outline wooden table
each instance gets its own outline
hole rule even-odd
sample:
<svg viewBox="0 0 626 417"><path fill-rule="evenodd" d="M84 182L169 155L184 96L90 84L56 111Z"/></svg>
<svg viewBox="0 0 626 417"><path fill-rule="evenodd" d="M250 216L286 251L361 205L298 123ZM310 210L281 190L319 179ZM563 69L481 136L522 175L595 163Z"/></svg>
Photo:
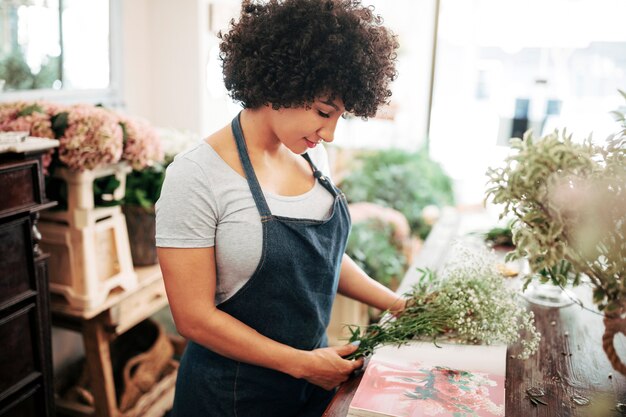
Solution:
<svg viewBox="0 0 626 417"><path fill-rule="evenodd" d="M121 291L110 295L102 305L90 310L75 310L66 302L59 298L52 298L51 308L53 325L80 332L83 337L86 363L90 372L95 408L57 398L57 409L62 415L107 417L129 415L145 417L154 416L162 416L172 405L176 372L168 374L140 399L131 412L121 414L117 405L110 354L110 342L114 339L167 305L167 300L159 266L135 268L139 283L132 291Z"/></svg>
<svg viewBox="0 0 626 417"><path fill-rule="evenodd" d="M542 336L539 351L528 360L511 359L521 351L521 346L509 347L506 368L506 417L544 416L549 417L600 417L626 415L626 400L626 377L613 370L601 346L601 340L604 329L602 317L577 305L560 308L548 308L535 305L528 306L535 313L536 325ZM422 251L404 279L398 292L405 293L417 279L416 267L438 268L444 263L452 241L472 230L485 230L493 224L493 219L481 211L466 213L446 212L429 236ZM347 417L350 402L358 386L362 374L358 374L342 385L324 414L327 417ZM526 390L532 387L542 388L546 395L541 399L548 404L533 406L526 394ZM592 308L590 288L580 287L573 290L586 306ZM624 337L615 337L616 348L621 357L626 359L626 345ZM591 404L584 406L577 405L572 397L578 395L591 399Z"/></svg>

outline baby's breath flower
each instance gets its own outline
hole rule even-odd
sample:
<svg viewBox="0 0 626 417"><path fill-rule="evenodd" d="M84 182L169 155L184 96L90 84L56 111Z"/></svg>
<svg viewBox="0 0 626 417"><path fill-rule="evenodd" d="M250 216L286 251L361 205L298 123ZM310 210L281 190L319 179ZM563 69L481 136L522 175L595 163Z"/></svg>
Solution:
<svg viewBox="0 0 626 417"><path fill-rule="evenodd" d="M450 339L455 342L477 344L512 344L520 340L520 332L525 331L527 339L521 339L522 351L518 358L526 359L537 350L540 336L534 325L534 316L532 312L527 311L517 291L507 288L503 277L496 268L496 259L485 250L472 250L459 245L453 262L447 264L439 274L429 270L421 270L422 276L407 295L409 300L406 308L397 318L385 320L362 329L356 326L350 326L352 335L350 342L360 340L360 344L355 356L370 355L379 344L402 344L412 339Z"/></svg>

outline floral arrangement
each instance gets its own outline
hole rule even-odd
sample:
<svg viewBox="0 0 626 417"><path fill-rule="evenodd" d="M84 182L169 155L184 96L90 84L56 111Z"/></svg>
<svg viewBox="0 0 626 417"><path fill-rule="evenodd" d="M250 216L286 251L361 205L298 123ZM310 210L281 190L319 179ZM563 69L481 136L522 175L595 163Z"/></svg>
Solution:
<svg viewBox="0 0 626 417"><path fill-rule="evenodd" d="M88 105L81 104L66 108L63 112L56 116L56 120L62 117L67 118L67 124L60 137L59 160L65 165L71 169L80 171L118 162L122 156L123 146L123 133L117 117L112 113L105 110Z"/></svg>
<svg viewBox="0 0 626 417"><path fill-rule="evenodd" d="M59 111L59 106L50 103L42 102L28 102L20 101L18 102L0 103L0 131L27 131L33 136L48 138L56 138L52 129L51 117Z"/></svg>
<svg viewBox="0 0 626 417"><path fill-rule="evenodd" d="M599 309L611 313L622 312L626 295L625 277L626 237L626 123L621 113L624 130L608 138L602 145L595 145L590 138L577 143L564 131L556 131L537 140L529 130L522 139L512 139L511 144L514 154L508 157L503 167L490 169L487 195L494 203L503 205L502 216L513 216L513 238L516 248L508 255L509 259L527 258L531 271L539 275L543 282L550 281L556 285L579 284L582 274L588 278L594 288L594 300ZM529 274L526 284L534 277Z"/></svg>
<svg viewBox="0 0 626 417"><path fill-rule="evenodd" d="M27 131L32 136L56 139L60 141L58 150L51 159L50 155L44 159L45 167L53 160L60 165L79 171L89 170L124 160L129 162L134 169L141 169L163 158L156 130L145 121L119 114L111 110L87 104L81 104L66 106L41 101L29 102L14 102L0 103L0 131Z"/></svg>
<svg viewBox="0 0 626 417"><path fill-rule="evenodd" d="M158 136L165 155L165 159L169 160L173 159L175 155L188 149L199 143L202 139L199 135L193 132L185 130L179 130L171 128L157 128L156 132Z"/></svg>
<svg viewBox="0 0 626 417"><path fill-rule="evenodd" d="M160 141L156 129L151 126L146 120L136 117L132 118L125 116L120 116L120 126L122 127L124 139L124 148L122 156L123 160L129 161L134 170L140 170L150 165L156 161L162 161L164 156Z"/></svg>
<svg viewBox="0 0 626 417"><path fill-rule="evenodd" d="M527 310L517 291L506 286L505 280L496 267L497 263L493 255L484 250L472 249L460 245L455 248L455 261L449 263L438 273L428 270L421 270L421 276L410 292L404 295L407 299L407 307L395 317L388 313L380 322L365 327L349 326L351 334L350 342L360 341L357 351L351 357L369 356L378 345L389 344L401 345L410 340L430 339L434 341L448 339L458 343L479 344L513 343L519 340L523 348L519 358L527 358L537 350L540 336L534 325L534 314ZM520 331L525 331L526 338L521 338Z"/></svg>

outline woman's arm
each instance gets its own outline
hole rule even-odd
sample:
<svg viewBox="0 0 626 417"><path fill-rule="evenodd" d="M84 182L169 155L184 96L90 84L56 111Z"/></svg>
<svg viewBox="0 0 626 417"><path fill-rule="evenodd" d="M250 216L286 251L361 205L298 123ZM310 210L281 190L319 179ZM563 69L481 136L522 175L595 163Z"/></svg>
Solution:
<svg viewBox="0 0 626 417"><path fill-rule="evenodd" d="M177 329L181 335L198 343L225 357L235 360L269 368L286 373L296 378L301 378L327 389L333 388L346 380L352 371L362 366L362 361L349 361L340 357L352 353L357 347L349 345L333 348L325 348L308 351L299 350L267 338L230 315L216 308L214 301L216 282L215 251L211 248L158 248L158 256L172 313ZM263 300L259 300L259 312L263 310Z"/></svg>
<svg viewBox="0 0 626 417"><path fill-rule="evenodd" d="M405 307L406 300L396 294L388 288L368 276L348 255L344 254L342 261L338 291L340 294L384 311L389 310L394 314L401 312Z"/></svg>

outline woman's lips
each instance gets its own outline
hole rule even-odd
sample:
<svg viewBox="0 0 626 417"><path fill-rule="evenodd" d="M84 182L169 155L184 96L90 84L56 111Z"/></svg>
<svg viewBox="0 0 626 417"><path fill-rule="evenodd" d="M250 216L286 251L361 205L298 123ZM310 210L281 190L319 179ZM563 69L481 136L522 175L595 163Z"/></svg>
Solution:
<svg viewBox="0 0 626 417"><path fill-rule="evenodd" d="M306 143L308 147L309 148L313 148L320 142L313 142L305 138Z"/></svg>

